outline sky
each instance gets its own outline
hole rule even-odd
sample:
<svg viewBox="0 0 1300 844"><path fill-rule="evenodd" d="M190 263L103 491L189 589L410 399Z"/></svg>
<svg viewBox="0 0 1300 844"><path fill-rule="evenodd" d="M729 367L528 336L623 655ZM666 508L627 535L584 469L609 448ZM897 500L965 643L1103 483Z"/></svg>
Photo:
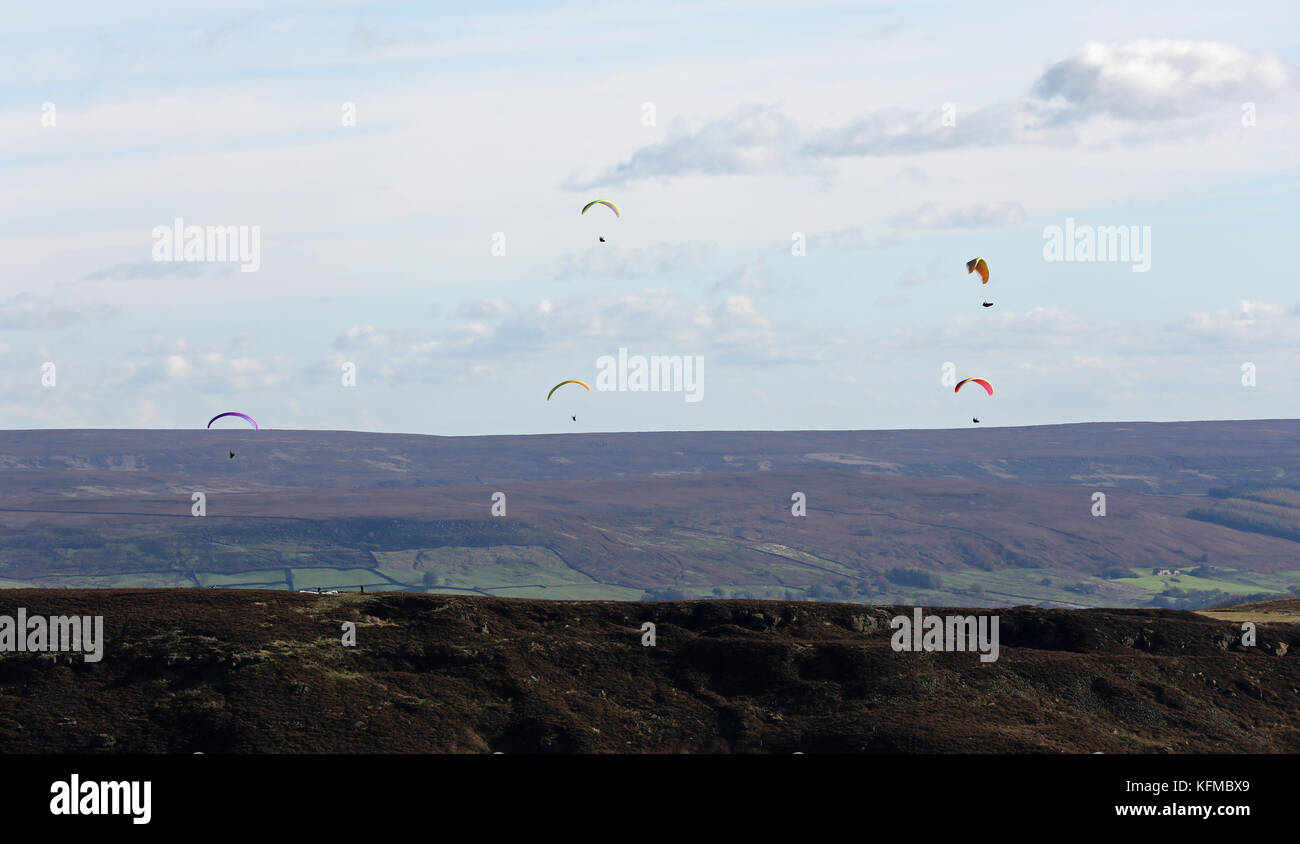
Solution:
<svg viewBox="0 0 1300 844"><path fill-rule="evenodd" d="M663 430L958 428L1099 421L1294 418L1300 383L1300 290L1291 258L1300 192L1300 8L1291 2L1092 4L797 2L602 3L164 2L47 2L0 6L0 428L199 428L222 410L249 412L265 427L461 435ZM699 360L697 391L548 390L567 378L596 384L601 358L620 354ZM199 251L192 261L158 260L161 239L179 217L185 226L242 226L256 261ZM1074 232L1125 228L1142 247L1121 260L1052 260L1044 246L1068 224ZM952 391L951 378L987 377L996 392ZM992 268L987 286L964 268L978 255Z"/></svg>

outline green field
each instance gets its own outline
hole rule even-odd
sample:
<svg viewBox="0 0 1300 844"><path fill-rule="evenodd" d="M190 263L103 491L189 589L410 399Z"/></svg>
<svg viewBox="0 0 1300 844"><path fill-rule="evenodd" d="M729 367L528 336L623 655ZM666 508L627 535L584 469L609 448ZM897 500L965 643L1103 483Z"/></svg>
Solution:
<svg viewBox="0 0 1300 844"><path fill-rule="evenodd" d="M413 587L493 590L495 594L501 594L498 590L514 588L577 586L600 586L588 576L571 568L549 548L539 546L446 547L373 553L379 564L379 570L392 579Z"/></svg>
<svg viewBox="0 0 1300 844"><path fill-rule="evenodd" d="M371 569L300 568L292 570L294 589L331 589L343 587L374 586L392 586L391 581Z"/></svg>
<svg viewBox="0 0 1300 844"><path fill-rule="evenodd" d="M640 600L644 590L595 583L582 585L566 585L551 587L511 587L487 590L482 590L489 594L500 597L531 598L554 600L607 600L630 601Z"/></svg>
<svg viewBox="0 0 1300 844"><path fill-rule="evenodd" d="M64 576L59 579L60 585L70 588L195 588L195 582L188 572L150 572L148 573L126 573L118 575L92 576Z"/></svg>
<svg viewBox="0 0 1300 844"><path fill-rule="evenodd" d="M231 586L261 586L265 588L288 588L283 569L267 569L228 574L224 573L196 572L196 576L202 586L226 587Z"/></svg>

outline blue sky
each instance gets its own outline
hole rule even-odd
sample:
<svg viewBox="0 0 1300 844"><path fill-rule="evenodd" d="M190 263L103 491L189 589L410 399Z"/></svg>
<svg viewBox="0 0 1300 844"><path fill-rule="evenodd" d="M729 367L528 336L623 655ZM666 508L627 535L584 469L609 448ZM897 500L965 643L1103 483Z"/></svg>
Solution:
<svg viewBox="0 0 1300 844"><path fill-rule="evenodd" d="M0 34L0 247L0 399L6 428L198 427L219 410L246 410L268 427L472 434L629 430L957 427L1087 421L1293 417L1300 380L1300 300L1289 255L1300 188L1300 96L1294 3L1244 3L1206 10L1175 4L1094 3L1074 10L1017 2L969 6L864 3L526 4L134 2L115 9L58 1L6 10ZM704 400L686 403L681 393L544 394L563 378L595 379L596 359L624 347L632 353L704 357ZM260 268L250 274L224 263L157 264L151 231L179 216L189 224L260 226ZM1082 225L1150 227L1151 269L1138 274L1120 262L1045 262L1043 230L1069 218ZM939 380L944 362L997 385L995 397L954 395ZM576 213L598 196L618 202L622 218ZM994 273L984 288L963 267L979 254ZM357 365L357 387L340 385L345 362ZM41 385L42 363L56 364L56 385ZM1241 385L1244 362L1256 365L1256 387ZM806 255L792 255L793 234L806 236ZM355 104L356 125L340 120L344 102ZM491 254L496 232L505 234L505 255Z"/></svg>

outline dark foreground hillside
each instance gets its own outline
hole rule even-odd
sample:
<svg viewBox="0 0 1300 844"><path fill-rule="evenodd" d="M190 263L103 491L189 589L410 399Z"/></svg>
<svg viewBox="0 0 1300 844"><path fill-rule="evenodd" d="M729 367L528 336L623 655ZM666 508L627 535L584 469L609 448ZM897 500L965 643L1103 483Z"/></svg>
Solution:
<svg viewBox="0 0 1300 844"><path fill-rule="evenodd" d="M272 591L174 590L5 590L0 615L104 615L106 647L102 662L86 664L80 654L0 653L0 752L266 753L271 752L1012 752L1017 753L1300 752L1300 600L1234 608L1231 620L1164 610L999 610L1001 653L996 663L982 664L975 653L894 653L888 619L913 609L808 602L710 601L667 603L565 602L406 594L320 596ZM1240 621L1254 612L1260 622L1257 647L1240 646ZM647 620L657 625L657 646L642 647L640 627ZM344 621L357 624L357 646L340 645Z"/></svg>

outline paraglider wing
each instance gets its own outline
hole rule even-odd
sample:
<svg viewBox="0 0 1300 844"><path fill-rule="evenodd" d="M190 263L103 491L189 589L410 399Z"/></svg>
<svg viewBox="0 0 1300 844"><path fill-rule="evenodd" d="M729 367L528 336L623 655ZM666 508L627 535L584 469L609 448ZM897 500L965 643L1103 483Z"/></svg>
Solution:
<svg viewBox="0 0 1300 844"><path fill-rule="evenodd" d="M552 395L561 387L567 384L576 384L580 385L588 391L590 391L590 387L583 381L575 379L569 379L571 380L562 381L550 390L546 399L549 401Z"/></svg>
<svg viewBox="0 0 1300 844"><path fill-rule="evenodd" d="M225 417L239 417L251 423L254 429L259 429L258 423L250 416L246 414L238 412L223 412L212 418L206 426L211 429L212 424L219 419Z"/></svg>
<svg viewBox="0 0 1300 844"><path fill-rule="evenodd" d="M980 275L983 284L987 284L989 279L990 271L987 263L981 256L966 263L968 274L976 272Z"/></svg>
<svg viewBox="0 0 1300 844"><path fill-rule="evenodd" d="M585 215L590 208L598 204L604 205L611 209L615 213L616 217L621 217L619 210L613 203L603 199L601 200L597 200L587 203L583 208L581 213Z"/></svg>
<svg viewBox="0 0 1300 844"><path fill-rule="evenodd" d="M954 393L960 392L961 387L969 382L977 383L985 389L989 396L992 396L994 391L990 382L982 378L968 378L958 382L954 390Z"/></svg>

